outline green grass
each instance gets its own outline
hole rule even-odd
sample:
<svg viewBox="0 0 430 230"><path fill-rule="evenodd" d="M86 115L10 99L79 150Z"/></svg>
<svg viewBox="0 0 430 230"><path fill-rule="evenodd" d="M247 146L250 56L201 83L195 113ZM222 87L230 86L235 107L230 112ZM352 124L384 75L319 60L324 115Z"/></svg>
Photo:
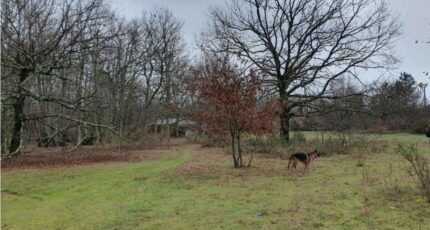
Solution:
<svg viewBox="0 0 430 230"><path fill-rule="evenodd" d="M365 156L364 167L357 167L357 155L338 155L318 159L311 167L310 173L304 174L301 169L296 172L286 171L286 160L257 158L253 162L254 167L236 170L232 168L230 156L215 151L209 152L205 149L184 147L178 151L166 155L159 159L136 163L121 163L50 169L18 170L3 172L2 181L2 216L2 229L192 229L206 229L210 228L229 229L319 229L426 229L430 224L430 205L426 203L414 186L413 182L403 169L403 163L398 156L389 154L370 154ZM388 141L396 137L387 137Z"/></svg>
<svg viewBox="0 0 430 230"><path fill-rule="evenodd" d="M419 134L399 133L379 134L359 133L361 134L353 133L351 134L356 135L362 135L369 138L379 140L397 142L403 142L410 143L421 142L426 139L425 135L423 134ZM328 131L323 132L319 131L302 131L302 132L307 139L309 139L316 138L321 139L323 135L325 139L326 138L330 136L335 136L340 133L336 132ZM294 132L292 132L292 135L294 135Z"/></svg>
<svg viewBox="0 0 430 230"><path fill-rule="evenodd" d="M421 148L424 153L430 154L429 139L423 134L397 133L380 134L366 133L349 133L327 132L303 131L305 132L301 132L308 141L317 140L321 141L323 138L326 140L330 138L336 139L343 135L348 139L353 139L357 140L362 138L370 143L374 147L384 148L385 152L393 152L395 148L397 148L399 144L409 145L412 144L416 145ZM292 137L294 140L294 132L292 132Z"/></svg>

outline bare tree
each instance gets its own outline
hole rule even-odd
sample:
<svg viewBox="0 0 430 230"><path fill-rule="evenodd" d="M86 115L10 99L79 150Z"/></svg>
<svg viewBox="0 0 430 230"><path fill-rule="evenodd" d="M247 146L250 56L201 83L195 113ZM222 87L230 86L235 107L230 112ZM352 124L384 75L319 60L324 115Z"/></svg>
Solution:
<svg viewBox="0 0 430 230"><path fill-rule="evenodd" d="M2 4L2 36L1 40L2 50L2 82L6 82L9 88L2 92L2 98L6 98L3 102L13 110L11 133L9 148L10 153L18 153L22 145L24 121L36 118L27 116L24 111L26 99L31 98L37 101L53 102L72 109L85 95L75 98L70 101L50 96L44 96L36 94L31 89L32 82L35 78L44 76L55 77L66 81L71 80L60 73L60 69L70 68L68 69L79 68L76 63L83 51L90 47L84 46L95 37L89 37L88 29L91 25L99 24L110 15L104 15L102 1L98 0L87 1L75 0L68 1L46 0L4 0Z"/></svg>
<svg viewBox="0 0 430 230"><path fill-rule="evenodd" d="M174 17L170 11L164 8L156 8L153 13L156 18L154 25L156 30L154 31L158 31L158 39L160 42L159 50L156 54L157 66L160 78L164 80L161 85L162 95L161 102L163 109L160 115L165 119L165 124L164 135L169 136L171 131L169 121L171 117L175 115L173 109L174 105L173 104L175 95L177 94L175 85L181 81L187 68L188 62L185 52L185 44L181 34L181 30L183 25L182 21Z"/></svg>
<svg viewBox="0 0 430 230"><path fill-rule="evenodd" d="M139 126L134 125L137 138L145 131L145 127L150 119L161 117L168 118L174 113L171 108L174 99L178 92L178 84L183 84L182 80L187 70L188 62L185 52L185 46L181 32L183 23L178 19L174 17L169 9L162 7L157 7L148 12L143 13L141 17L131 22L131 25L134 29L138 37L134 46L129 49L134 50L136 55L132 63L127 62L129 66L126 68L133 71L134 80L138 87L137 92L142 103L137 113L137 117L140 122Z"/></svg>
<svg viewBox="0 0 430 230"><path fill-rule="evenodd" d="M416 82L412 75L402 72L397 80L391 82L386 80L379 85L375 83L374 87L373 94L369 101L369 106L373 114L381 125L391 130L408 130L412 124L410 121L416 121L419 117L420 100L421 96L419 90L416 86Z"/></svg>
<svg viewBox="0 0 430 230"><path fill-rule="evenodd" d="M385 1L357 0L323 0L319 1L307 0L231 0L225 10L217 8L211 10L211 19L210 28L202 33L200 47L205 52L227 52L233 54L237 57L237 63L257 68L266 74L265 80L270 94L277 94L281 102L282 110L280 115L281 133L287 142L289 138L289 124L290 118L301 115L297 107L306 107L313 101L323 98L330 99L334 97L329 88L330 82L342 76L349 76L358 78L357 71L361 69L384 68L395 60L390 53L391 45L399 33L399 23L393 18Z"/></svg>

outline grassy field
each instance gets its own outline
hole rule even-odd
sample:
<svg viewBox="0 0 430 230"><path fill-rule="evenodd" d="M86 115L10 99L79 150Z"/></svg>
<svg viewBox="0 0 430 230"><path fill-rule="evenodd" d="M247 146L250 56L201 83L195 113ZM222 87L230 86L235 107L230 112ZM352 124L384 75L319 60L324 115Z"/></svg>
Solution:
<svg viewBox="0 0 430 230"><path fill-rule="evenodd" d="M392 145L393 144L400 142L401 143L425 143L425 136L422 134L397 133L385 134L360 133L362 134L358 134L370 139L385 141L390 141ZM323 134L324 137L335 136L339 133L334 132L330 132L308 131L302 131L304 132L299 132L302 133L308 139L316 138L321 139ZM351 135L356 135L356 133L351 133ZM293 136L295 132L292 132ZM348 136L348 133L344 134Z"/></svg>
<svg viewBox="0 0 430 230"><path fill-rule="evenodd" d="M307 174L301 168L296 171L286 171L286 160L258 156L253 162L253 168L233 169L230 157L217 148L201 148L195 145L186 145L170 152L157 159L133 163L96 164L84 166L44 169L9 170L2 173L2 229L206 229L210 226L217 229L430 229L430 204L424 202L410 177L404 170L404 163L399 156L392 154L368 154L363 157L364 166L358 166L356 155L334 155L316 160ZM374 136L394 146L399 138L404 141L418 142L422 152L430 155L430 145L424 137L404 134ZM304 135L320 135L308 133Z"/></svg>

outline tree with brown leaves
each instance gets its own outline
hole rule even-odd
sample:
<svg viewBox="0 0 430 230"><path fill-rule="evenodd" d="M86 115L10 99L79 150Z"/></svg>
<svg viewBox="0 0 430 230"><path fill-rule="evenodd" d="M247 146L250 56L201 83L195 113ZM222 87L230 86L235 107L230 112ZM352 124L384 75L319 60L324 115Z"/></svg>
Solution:
<svg viewBox="0 0 430 230"><path fill-rule="evenodd" d="M262 89L261 82L254 71L248 74L241 74L230 65L223 63L220 68L216 68L207 67L205 73L201 71L196 71L194 81L190 84L190 88L194 95L198 97L198 110L192 113L193 117L199 121L202 125L205 133L211 135L219 135L224 136L229 135L231 139L231 148L234 165L237 169L244 165L242 155L241 139L245 133L247 134L262 135L274 132L273 120L278 114L278 106L276 100L268 100L262 101L257 98Z"/></svg>

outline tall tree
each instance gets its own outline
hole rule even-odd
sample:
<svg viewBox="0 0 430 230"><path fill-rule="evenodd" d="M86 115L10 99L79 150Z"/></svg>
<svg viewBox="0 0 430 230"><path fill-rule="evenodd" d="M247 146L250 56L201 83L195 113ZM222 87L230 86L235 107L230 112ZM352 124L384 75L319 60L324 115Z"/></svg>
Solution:
<svg viewBox="0 0 430 230"><path fill-rule="evenodd" d="M419 114L418 112L420 93L416 85L416 82L412 75L407 73L401 73L398 79L392 82L388 81L382 82L379 86L375 87L374 94L370 99L369 106L372 112L379 120L383 125L390 129L403 130L410 128L411 120L415 120Z"/></svg>
<svg viewBox="0 0 430 230"><path fill-rule="evenodd" d="M399 23L393 18L385 1L355 0L231 0L226 9L215 8L211 10L211 21L210 28L203 32L200 45L202 50L206 52L217 52L234 54L237 58L238 63L258 69L265 74L265 82L270 90L278 95L282 109L280 116L281 134L288 142L289 138L289 122L292 117L300 115L296 107L306 107L313 101L323 98L330 99L334 97L329 89L330 83L341 76L357 77L357 71L361 69L384 68L394 60L390 52L391 46L399 33Z"/></svg>
<svg viewBox="0 0 430 230"><path fill-rule="evenodd" d="M48 96L37 95L31 89L31 84L35 78L42 76L56 77L65 80L71 80L61 75L59 70L66 68L75 68L80 52L90 47L83 45L95 38L89 36L88 29L91 25L104 23L102 21L110 16L104 13L101 0L82 1L78 0L65 1L51 0L4 0L2 4L1 16L2 20L2 34L1 38L2 52L2 82L7 80L8 89L2 92L6 105L10 105L13 111L11 133L9 148L10 153L18 153L22 145L24 121L31 118L27 117L24 110L26 99L31 98L37 101L53 102L70 108L86 96L74 98L70 101Z"/></svg>

